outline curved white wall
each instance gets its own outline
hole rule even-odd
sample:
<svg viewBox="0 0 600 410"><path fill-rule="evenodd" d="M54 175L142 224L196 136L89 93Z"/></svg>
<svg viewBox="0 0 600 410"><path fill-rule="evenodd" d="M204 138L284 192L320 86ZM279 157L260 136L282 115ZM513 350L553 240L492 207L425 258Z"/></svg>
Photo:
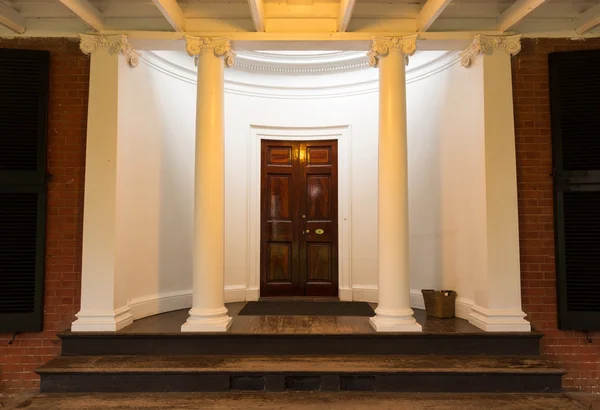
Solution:
<svg viewBox="0 0 600 410"><path fill-rule="evenodd" d="M482 79L474 72L461 67L455 55L453 64L438 72L408 85L407 92L409 151L409 201L411 268L411 287L416 296L422 288L455 289L459 296L458 315L466 318L474 296L474 278L485 270L485 256L482 246L485 242L485 164L483 140L482 105ZM418 306L423 302L413 297L413 305Z"/></svg>
<svg viewBox="0 0 600 410"><path fill-rule="evenodd" d="M127 275L128 299L134 318L189 306L191 302L190 290L192 281L192 236L195 123L195 87L154 69L143 62L136 68L122 73L120 99L119 133L117 175L117 275Z"/></svg>
<svg viewBox="0 0 600 410"><path fill-rule="evenodd" d="M190 305L195 99L196 90L192 59L179 53L157 52L154 56L145 54L139 67L126 73L120 98L125 109L119 120L117 270L128 277L129 301L135 318L184 307ZM301 74L230 69L226 71L225 128L226 199L225 266L226 300L245 300L246 296L248 225L247 207L249 187L247 172L250 150L251 126L316 129L334 126L348 126L350 135L351 247L352 294L355 299L375 301L377 296L377 124L378 110L377 69L363 68L335 74ZM481 129L471 117L470 104L479 104L481 83L457 64L455 56L446 56L425 69L417 69L409 73L408 98L411 259L411 286L414 290L413 306L420 308L423 300L417 296L422 288L456 288L464 298L472 299L471 277L481 268L482 262L473 248L479 234L478 218L482 211L479 192L473 188L479 186L483 167ZM412 66L441 55L420 53L411 60Z"/></svg>

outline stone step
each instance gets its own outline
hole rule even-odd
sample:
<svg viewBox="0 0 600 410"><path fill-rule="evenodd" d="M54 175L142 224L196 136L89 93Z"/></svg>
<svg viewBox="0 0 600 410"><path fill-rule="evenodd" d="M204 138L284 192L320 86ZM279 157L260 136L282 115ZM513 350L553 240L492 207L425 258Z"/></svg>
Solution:
<svg viewBox="0 0 600 410"><path fill-rule="evenodd" d="M54 359L37 370L41 378L41 391L45 393L85 392L230 391L364 391L387 392L555 392L561 390L561 377L565 372L550 361L537 357L429 356L378 356L72 356L64 356Z"/></svg>
<svg viewBox="0 0 600 410"><path fill-rule="evenodd" d="M590 409L592 404L585 406L564 393L551 393L547 394L531 393L518 394L512 393L479 393L475 394L445 393L351 393L305 392L261 393L257 392L213 393L162 393L136 393L43 394L18 398L14 406L9 408L33 410L66 409L105 410L143 409L198 410L250 409L273 410L313 410L317 409L340 410L478 410L486 409L502 410L577 410ZM590 397L590 401L600 403L600 398Z"/></svg>
<svg viewBox="0 0 600 410"><path fill-rule="evenodd" d="M539 341L543 334L535 332L469 333L383 333L361 334L270 334L250 333L242 334L220 333L158 333L154 334L75 332L60 333L63 355L241 355L426 355L430 354L449 355L479 355L534 356L539 354Z"/></svg>

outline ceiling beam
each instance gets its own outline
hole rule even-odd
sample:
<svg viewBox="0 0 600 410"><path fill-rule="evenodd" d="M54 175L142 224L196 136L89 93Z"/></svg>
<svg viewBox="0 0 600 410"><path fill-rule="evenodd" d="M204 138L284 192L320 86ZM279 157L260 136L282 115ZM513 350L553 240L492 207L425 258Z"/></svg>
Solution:
<svg viewBox="0 0 600 410"><path fill-rule="evenodd" d="M265 11L264 0L247 0L250 8L251 14L255 29L258 32L265 32L266 28L266 18Z"/></svg>
<svg viewBox="0 0 600 410"><path fill-rule="evenodd" d="M176 32L185 32L185 18L182 10L176 0L153 0L153 2Z"/></svg>
<svg viewBox="0 0 600 410"><path fill-rule="evenodd" d="M427 0L427 1L418 14L416 20L416 31L421 32L427 31L436 20L450 3L453 0Z"/></svg>
<svg viewBox="0 0 600 410"><path fill-rule="evenodd" d="M350 22L352 15L352 13L356 3L356 0L340 0L340 6L337 23L337 32L346 32Z"/></svg>
<svg viewBox="0 0 600 410"><path fill-rule="evenodd" d="M513 4L499 16L497 23L497 30L503 32L508 30L513 27L521 21L528 15L543 4L547 2L547 0L519 0Z"/></svg>
<svg viewBox="0 0 600 410"><path fill-rule="evenodd" d="M575 20L576 24L576 32L579 34L583 34L600 24L600 4L598 4L589 9L583 13Z"/></svg>
<svg viewBox="0 0 600 410"><path fill-rule="evenodd" d="M15 10L9 6L0 2L0 24L17 33L21 34L25 32L25 20L20 13Z"/></svg>
<svg viewBox="0 0 600 410"><path fill-rule="evenodd" d="M97 31L102 31L104 27L104 21L102 16L99 11L95 8L86 0L60 0L60 2L68 8L82 20L86 24L90 26Z"/></svg>

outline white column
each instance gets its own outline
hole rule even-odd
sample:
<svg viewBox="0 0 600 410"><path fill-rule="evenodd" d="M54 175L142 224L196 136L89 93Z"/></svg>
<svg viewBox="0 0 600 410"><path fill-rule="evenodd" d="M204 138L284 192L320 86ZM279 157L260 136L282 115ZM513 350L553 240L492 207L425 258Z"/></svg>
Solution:
<svg viewBox="0 0 600 410"><path fill-rule="evenodd" d="M469 322L486 331L530 331L530 324L525 320L521 305L520 265L515 142L511 68L511 57L520 51L520 36L486 36L478 35L473 43L462 55L462 64L474 71L474 75L481 76L482 106L473 114L483 116L482 136L483 140L481 156L485 169L482 178L485 195L481 200L485 205L485 216L483 240L479 245L482 253L485 257L485 269L474 280L475 289L474 298L474 305L469 316Z"/></svg>
<svg viewBox="0 0 600 410"><path fill-rule="evenodd" d="M91 61L87 128L82 267L81 309L71 327L71 331L115 331L132 323L133 319L124 292L123 273L116 270L116 246L117 160L119 96L119 71L128 69L126 62L132 67L137 65L137 54L128 43L125 36L98 36L82 35L80 47L83 52L91 55ZM123 54L126 58L122 58L119 54Z"/></svg>
<svg viewBox="0 0 600 410"><path fill-rule="evenodd" d="M224 66L233 64L233 55L228 39L198 38L188 36L186 48L189 54L196 58L198 70L196 128L194 218L193 304L186 322L182 327L183 332L212 332L227 331L231 324L232 319L227 315L227 310L224 304L224 137Z"/></svg>
<svg viewBox="0 0 600 410"><path fill-rule="evenodd" d="M414 318L410 307L408 205L407 142L407 123L405 61L406 55L412 55L416 48L416 37L408 38L387 38L374 40L370 56L371 65L378 66L380 70L379 89L379 137L378 188L378 242L379 296L376 316L370 319L371 324L377 332L394 332L421 331L421 327Z"/></svg>

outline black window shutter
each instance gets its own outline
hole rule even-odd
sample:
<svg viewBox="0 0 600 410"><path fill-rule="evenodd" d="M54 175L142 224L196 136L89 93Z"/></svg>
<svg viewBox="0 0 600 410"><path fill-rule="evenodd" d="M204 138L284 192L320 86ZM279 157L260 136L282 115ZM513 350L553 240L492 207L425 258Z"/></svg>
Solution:
<svg viewBox="0 0 600 410"><path fill-rule="evenodd" d="M555 213L558 315L559 328L585 331L600 330L600 50L552 53L549 58L551 121L552 130Z"/></svg>
<svg viewBox="0 0 600 410"><path fill-rule="evenodd" d="M0 332L42 331L46 216L46 161L47 117L49 94L49 52L43 51L0 49Z"/></svg>

